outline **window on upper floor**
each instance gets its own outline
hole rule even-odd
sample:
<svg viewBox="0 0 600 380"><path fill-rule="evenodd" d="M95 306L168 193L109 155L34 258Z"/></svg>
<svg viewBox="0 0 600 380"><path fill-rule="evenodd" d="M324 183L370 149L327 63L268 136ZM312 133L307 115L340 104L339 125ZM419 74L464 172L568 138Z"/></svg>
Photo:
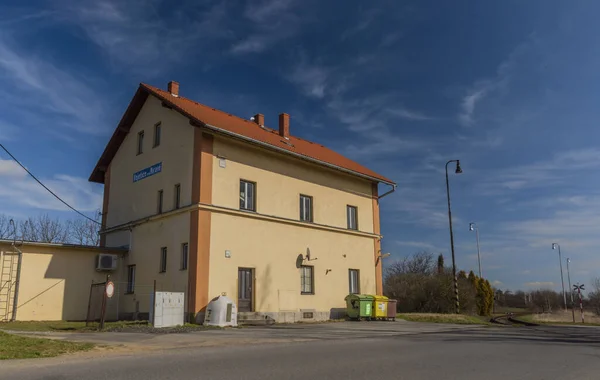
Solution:
<svg viewBox="0 0 600 380"><path fill-rule="evenodd" d="M160 257L160 263L159 272L162 273L166 272L167 268L167 247L163 247L161 248Z"/></svg>
<svg viewBox="0 0 600 380"><path fill-rule="evenodd" d="M137 147L137 155L139 155L143 153L144 134L144 131L140 131L138 134Z"/></svg>
<svg viewBox="0 0 600 380"><path fill-rule="evenodd" d="M240 210L256 211L256 183L244 180L240 180Z"/></svg>
<svg viewBox="0 0 600 380"><path fill-rule="evenodd" d="M314 294L314 266L301 266L301 294Z"/></svg>
<svg viewBox="0 0 600 380"><path fill-rule="evenodd" d="M349 293L352 294L359 294L360 292L360 281L359 270L355 269L349 269Z"/></svg>
<svg viewBox="0 0 600 380"><path fill-rule="evenodd" d="M347 228L353 230L358 230L357 210L357 206L353 206L347 205Z"/></svg>
<svg viewBox="0 0 600 380"><path fill-rule="evenodd" d="M153 147L156 147L160 145L161 139L161 122L159 122L154 125L154 134Z"/></svg>
<svg viewBox="0 0 600 380"><path fill-rule="evenodd" d="M127 269L127 286L126 293L130 294L134 293L135 287L135 280L136 266L134 265L129 265Z"/></svg>
<svg viewBox="0 0 600 380"><path fill-rule="evenodd" d="M159 214L163 212L163 191L162 189L158 191L157 206L157 213Z"/></svg>
<svg viewBox="0 0 600 380"><path fill-rule="evenodd" d="M309 222L313 222L313 198L310 196L300 194L300 220L302 221Z"/></svg>
<svg viewBox="0 0 600 380"><path fill-rule="evenodd" d="M189 257L188 250L188 243L183 243L181 246L181 270L187 270L188 268L188 261Z"/></svg>
<svg viewBox="0 0 600 380"><path fill-rule="evenodd" d="M175 195L174 204L175 202L174 208L176 209L180 208L181 192L181 185L176 183L174 191Z"/></svg>

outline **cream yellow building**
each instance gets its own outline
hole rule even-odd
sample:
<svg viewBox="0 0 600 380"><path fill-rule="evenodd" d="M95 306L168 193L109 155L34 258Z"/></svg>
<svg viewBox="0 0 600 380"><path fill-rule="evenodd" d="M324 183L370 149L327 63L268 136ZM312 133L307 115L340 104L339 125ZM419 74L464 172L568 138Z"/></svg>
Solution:
<svg viewBox="0 0 600 380"><path fill-rule="evenodd" d="M345 307L344 298L350 292L378 294L382 291L379 214L380 186L388 194L396 188L394 182L320 145L291 135L288 114L280 114L278 130L266 128L262 114L246 120L200 104L179 95L179 84L170 82L167 91L141 84L89 179L104 184L102 246L129 248L112 277L120 285L119 316L149 312L149 289L186 292L186 310L200 320L209 301L220 294L236 300L240 312L250 312L279 321L295 321L303 319L326 319L339 316Z"/></svg>
<svg viewBox="0 0 600 380"><path fill-rule="evenodd" d="M123 257L128 249L114 249L66 244L59 244L0 240L0 321L20 320L24 321L35 320L70 320L79 321L86 320L91 282L99 283L106 280L106 273L95 271L98 254L109 254ZM116 319L118 312L118 301L116 297L109 301L107 318Z"/></svg>

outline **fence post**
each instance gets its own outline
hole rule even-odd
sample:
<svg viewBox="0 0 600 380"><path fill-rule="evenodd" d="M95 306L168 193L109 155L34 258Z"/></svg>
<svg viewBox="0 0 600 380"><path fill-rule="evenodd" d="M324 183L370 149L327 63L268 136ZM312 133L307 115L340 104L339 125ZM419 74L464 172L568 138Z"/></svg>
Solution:
<svg viewBox="0 0 600 380"><path fill-rule="evenodd" d="M90 291L88 303L88 307L86 321L86 327L90 326L89 325L90 316L91 308L92 295L93 291L94 280L92 279L90 287Z"/></svg>
<svg viewBox="0 0 600 380"><path fill-rule="evenodd" d="M101 314L99 330L103 330L105 322L105 317L106 305L107 301L106 286L109 280L110 276L108 274L104 283L102 298Z"/></svg>

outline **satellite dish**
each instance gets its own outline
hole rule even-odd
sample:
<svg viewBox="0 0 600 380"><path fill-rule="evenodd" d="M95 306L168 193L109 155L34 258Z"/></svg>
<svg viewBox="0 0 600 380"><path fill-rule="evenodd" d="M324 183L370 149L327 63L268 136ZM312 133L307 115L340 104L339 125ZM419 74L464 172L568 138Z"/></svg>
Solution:
<svg viewBox="0 0 600 380"><path fill-rule="evenodd" d="M306 252L306 258L309 262L311 260L310 249L311 248L307 247Z"/></svg>

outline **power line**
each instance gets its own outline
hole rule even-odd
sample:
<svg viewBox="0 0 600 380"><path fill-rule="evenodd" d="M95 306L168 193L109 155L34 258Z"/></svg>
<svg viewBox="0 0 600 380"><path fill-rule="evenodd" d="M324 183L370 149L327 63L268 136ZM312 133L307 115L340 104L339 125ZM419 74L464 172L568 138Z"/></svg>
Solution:
<svg viewBox="0 0 600 380"><path fill-rule="evenodd" d="M57 199L73 211L92 222L101 225L98 221L92 219L76 209L70 205L51 190L46 186L34 175L18 160L12 155L4 145L0 144L0 146L17 164L31 176L34 180L51 194Z"/></svg>

